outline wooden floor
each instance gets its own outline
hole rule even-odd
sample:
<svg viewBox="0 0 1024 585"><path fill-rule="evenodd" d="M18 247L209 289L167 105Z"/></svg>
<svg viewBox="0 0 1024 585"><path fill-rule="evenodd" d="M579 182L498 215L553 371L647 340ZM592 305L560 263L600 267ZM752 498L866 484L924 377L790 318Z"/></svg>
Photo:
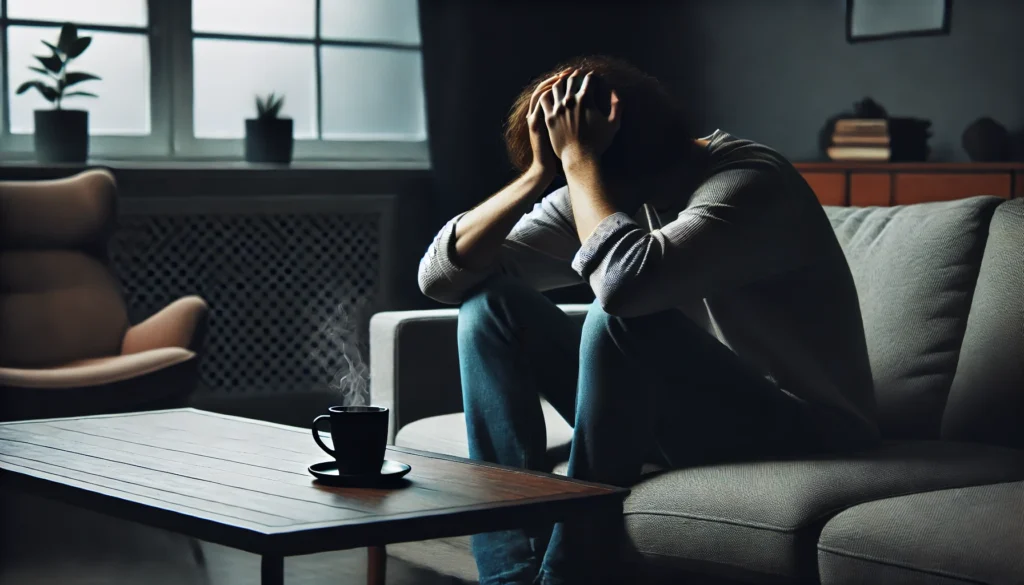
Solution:
<svg viewBox="0 0 1024 585"><path fill-rule="evenodd" d="M189 541L181 536L35 498L4 494L0 511L0 585L111 585L145 583L153 585L251 585L259 582L260 559L255 555L209 543L200 543L203 559L199 562ZM285 562L286 585L341 585L365 583L366 554L364 549L287 558ZM388 569L388 585L466 585L466 581L440 575L391 557Z"/></svg>

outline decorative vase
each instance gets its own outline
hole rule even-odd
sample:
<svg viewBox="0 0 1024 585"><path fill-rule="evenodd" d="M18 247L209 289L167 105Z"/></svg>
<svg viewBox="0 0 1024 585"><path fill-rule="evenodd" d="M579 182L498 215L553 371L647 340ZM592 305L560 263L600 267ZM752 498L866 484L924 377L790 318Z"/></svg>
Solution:
<svg viewBox="0 0 1024 585"><path fill-rule="evenodd" d="M976 120L967 127L962 134L962 146L972 161L979 162L998 162L1007 161L1012 158L1012 140L1010 134L1006 128L991 118L983 117Z"/></svg>
<svg viewBox="0 0 1024 585"><path fill-rule="evenodd" d="M34 115L35 128L34 135L34 144L37 160L43 163L83 163L87 161L89 150L88 111L56 109L54 110L35 110Z"/></svg>
<svg viewBox="0 0 1024 585"><path fill-rule="evenodd" d="M292 158L294 140L293 135L293 120L289 118L269 118L265 119L246 119L245 158L247 162L289 164Z"/></svg>

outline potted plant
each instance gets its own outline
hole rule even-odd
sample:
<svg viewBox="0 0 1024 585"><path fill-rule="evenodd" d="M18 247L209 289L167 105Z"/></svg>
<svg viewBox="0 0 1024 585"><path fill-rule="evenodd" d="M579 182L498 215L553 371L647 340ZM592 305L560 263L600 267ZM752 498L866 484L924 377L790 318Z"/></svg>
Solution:
<svg viewBox="0 0 1024 585"><path fill-rule="evenodd" d="M37 159L41 162L85 162L88 157L89 144L88 123L88 112L84 110L68 110L62 108L63 100L70 97L98 97L92 93L84 91L67 91L72 87L82 82L101 79L89 73L68 71L69 65L85 51L92 41L92 37L79 37L77 27L72 23L63 24L56 46L44 40L43 44L53 53L46 57L36 56L42 67L29 67L34 71L44 76L44 80L27 81L17 89L17 94L22 94L34 87L48 101L55 105L53 110L35 110L34 115L35 128L34 140Z"/></svg>
<svg viewBox="0 0 1024 585"><path fill-rule="evenodd" d="M272 93L264 99L256 96L257 118L246 120L245 159L249 162L284 163L291 163L293 149L293 120L289 118L278 117L284 101L284 96L279 97Z"/></svg>

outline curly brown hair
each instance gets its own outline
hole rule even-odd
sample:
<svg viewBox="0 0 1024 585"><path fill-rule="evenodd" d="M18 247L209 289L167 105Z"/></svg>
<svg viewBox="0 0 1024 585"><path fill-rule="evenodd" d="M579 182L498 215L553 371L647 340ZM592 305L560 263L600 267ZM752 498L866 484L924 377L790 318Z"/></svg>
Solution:
<svg viewBox="0 0 1024 585"><path fill-rule="evenodd" d="M582 72L593 71L592 88L595 102L606 113L610 89L616 92L623 108L621 126L612 144L602 156L601 165L609 178L629 178L659 171L671 165L688 159L694 151L694 135L691 123L680 101L673 98L659 80L621 59L598 55L575 57L540 75L524 88L515 101L510 111L504 133L507 151L512 165L524 172L532 162L532 155L527 118L532 93L539 83L566 69L578 69Z"/></svg>

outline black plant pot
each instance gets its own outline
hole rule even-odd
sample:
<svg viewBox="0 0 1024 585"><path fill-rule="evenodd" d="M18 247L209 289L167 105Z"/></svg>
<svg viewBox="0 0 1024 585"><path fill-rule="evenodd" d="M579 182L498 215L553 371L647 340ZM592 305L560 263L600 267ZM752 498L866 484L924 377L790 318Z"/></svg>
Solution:
<svg viewBox="0 0 1024 585"><path fill-rule="evenodd" d="M287 164L291 162L293 149L293 120L289 118L276 118L272 119L246 119L245 157L246 161L250 162Z"/></svg>
<svg viewBox="0 0 1024 585"><path fill-rule="evenodd" d="M80 110L61 110L38 110L34 112L35 131L34 142L37 160L44 163L83 163L87 161L89 151L88 112Z"/></svg>

